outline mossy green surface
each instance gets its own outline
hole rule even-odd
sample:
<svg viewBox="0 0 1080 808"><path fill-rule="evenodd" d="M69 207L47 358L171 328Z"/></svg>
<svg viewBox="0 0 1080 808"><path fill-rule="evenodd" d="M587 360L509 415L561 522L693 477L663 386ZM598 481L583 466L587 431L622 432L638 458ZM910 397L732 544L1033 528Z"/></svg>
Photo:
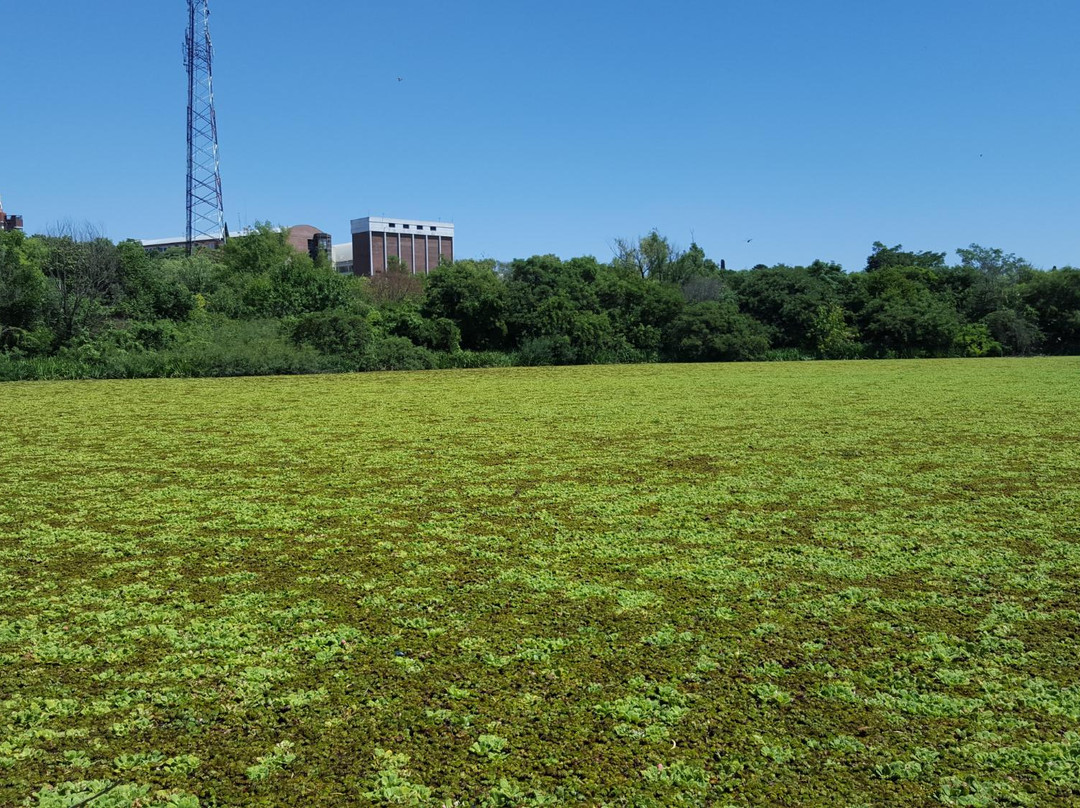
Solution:
<svg viewBox="0 0 1080 808"><path fill-rule="evenodd" d="M8 384L0 397L0 805L65 806L119 783L92 805L533 805L1066 806L1080 799L1080 361L1052 359L563 368L258 379Z"/></svg>

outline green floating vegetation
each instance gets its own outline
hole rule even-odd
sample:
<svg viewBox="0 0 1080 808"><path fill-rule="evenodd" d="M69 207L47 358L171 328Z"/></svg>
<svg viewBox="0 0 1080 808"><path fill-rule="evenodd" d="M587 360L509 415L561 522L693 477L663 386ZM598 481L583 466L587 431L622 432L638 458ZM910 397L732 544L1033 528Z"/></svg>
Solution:
<svg viewBox="0 0 1080 808"><path fill-rule="evenodd" d="M0 391L0 805L61 808L93 797L93 808L261 805L1062 806L1080 804L1080 361L1064 358L517 369L220 380L12 383Z"/></svg>

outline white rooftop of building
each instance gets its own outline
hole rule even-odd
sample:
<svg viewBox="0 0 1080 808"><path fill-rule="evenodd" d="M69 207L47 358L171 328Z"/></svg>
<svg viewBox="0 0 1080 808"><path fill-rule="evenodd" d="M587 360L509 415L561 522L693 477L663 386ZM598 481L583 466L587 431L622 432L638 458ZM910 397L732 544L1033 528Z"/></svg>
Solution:
<svg viewBox="0 0 1080 808"><path fill-rule="evenodd" d="M351 220L351 232L355 234L367 232L400 232L421 233L425 235L450 237L454 236L454 224L445 222L406 219L390 217L365 217Z"/></svg>
<svg viewBox="0 0 1080 808"><path fill-rule="evenodd" d="M151 239L140 239L139 242L143 247L156 247L178 245L184 245L187 241L186 237L180 236L173 238ZM216 236L197 236L192 239L194 243L213 242L222 240Z"/></svg>

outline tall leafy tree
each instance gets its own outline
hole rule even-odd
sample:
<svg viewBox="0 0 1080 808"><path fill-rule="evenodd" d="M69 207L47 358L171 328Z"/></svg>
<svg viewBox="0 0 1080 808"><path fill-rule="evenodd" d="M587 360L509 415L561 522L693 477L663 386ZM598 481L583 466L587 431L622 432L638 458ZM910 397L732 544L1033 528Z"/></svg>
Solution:
<svg viewBox="0 0 1080 808"><path fill-rule="evenodd" d="M637 273L642 278L650 278L660 281L676 282L675 265L680 257L677 249L654 229L650 233L634 242L628 239L616 239L614 247L615 253L614 264Z"/></svg>
<svg viewBox="0 0 1080 808"><path fill-rule="evenodd" d="M1001 345L1004 351L1009 354L1028 355L1037 352L1044 343L1045 336L1034 321L1038 314L1029 308L1024 314L1012 308L993 311L983 319L983 323L988 329L993 338Z"/></svg>
<svg viewBox="0 0 1080 808"><path fill-rule="evenodd" d="M511 338L519 344L529 338L547 337L567 333L571 322L578 312L599 312L600 308L595 282L602 271L601 265L593 258L577 258L564 262L553 254L512 261L507 278L508 327Z"/></svg>
<svg viewBox="0 0 1080 808"><path fill-rule="evenodd" d="M1080 354L1080 269L1066 267L1045 272L1033 273L1025 280L1020 291L1021 298L1034 314L1039 328L1045 336L1044 347L1048 352L1060 354Z"/></svg>
<svg viewBox="0 0 1080 808"><path fill-rule="evenodd" d="M769 347L767 329L751 317L740 312L733 302L705 302L688 305L671 323L666 332L667 354L674 361L730 361L763 359Z"/></svg>
<svg viewBox="0 0 1080 808"><path fill-rule="evenodd" d="M616 333L627 345L649 357L656 358L662 348L664 327L682 310L684 304L682 296L677 288L671 285L655 283L626 268L614 264L600 269L595 283L599 308L606 313Z"/></svg>
<svg viewBox="0 0 1080 808"><path fill-rule="evenodd" d="M873 250L867 260L866 271L873 272L890 267L916 267L929 270L944 269L946 253L927 251L920 252L904 251L901 244L890 247L879 241L873 243Z"/></svg>
<svg viewBox="0 0 1080 808"><path fill-rule="evenodd" d="M867 299L859 315L861 334L876 353L883 356L943 356L949 353L961 329L962 322L951 299L934 293L934 288L940 288L940 279L933 270L916 266L893 266L880 269L862 277Z"/></svg>
<svg viewBox="0 0 1080 808"><path fill-rule="evenodd" d="M231 238L221 250L221 282L212 299L214 307L234 316L249 317L283 317L336 308L344 305L348 297L345 279L327 265L316 265L307 253L300 253L289 244L287 230L260 223L248 234Z"/></svg>
<svg viewBox="0 0 1080 808"><path fill-rule="evenodd" d="M815 350L817 338L813 332L821 308L837 302L838 295L834 287L824 279L803 267L780 266L750 271L739 286L738 297L740 309L768 327L772 344L778 347L800 348L807 351Z"/></svg>
<svg viewBox="0 0 1080 808"><path fill-rule="evenodd" d="M372 300L377 304L396 304L410 302L418 305L424 295L424 277L414 273L399 257L391 255L387 260L386 271L367 280Z"/></svg>
<svg viewBox="0 0 1080 808"><path fill-rule="evenodd" d="M41 324L49 291L48 281L41 269L45 256L44 244L38 239L28 239L22 231L0 231L0 349L8 348L25 343L28 334Z"/></svg>
<svg viewBox="0 0 1080 808"><path fill-rule="evenodd" d="M89 228L80 228L66 225L59 228L58 233L44 238L46 253L42 268L52 287L50 298L52 326L60 343L67 343L77 335L94 330L102 324L107 305L115 301L120 295L120 260L115 245Z"/></svg>
<svg viewBox="0 0 1080 808"><path fill-rule="evenodd" d="M1014 254L1007 254L999 248L988 248L972 243L968 248L958 248L956 251L961 260L960 267L970 273L971 282L964 296L965 309L971 319L981 319L991 312L1008 309L1016 310L1019 303L1019 285L1021 280L1034 270L1029 263Z"/></svg>
<svg viewBox="0 0 1080 808"><path fill-rule="evenodd" d="M177 261L149 255L139 242L128 240L117 245L121 297L118 307L118 313L135 319L150 319L161 318L177 320L184 320L196 306L195 292L186 285L178 268Z"/></svg>
<svg viewBox="0 0 1080 808"><path fill-rule="evenodd" d="M459 331L461 347L472 350L498 350L507 346L507 293L504 282L494 271L494 262L461 261L441 265L428 275L421 312L426 317L433 320L444 319L454 323Z"/></svg>
<svg viewBox="0 0 1080 808"><path fill-rule="evenodd" d="M830 302L819 307L815 314L809 333L818 356L825 359L852 359L860 357L864 348L858 339L858 332L848 321L847 312L837 302Z"/></svg>

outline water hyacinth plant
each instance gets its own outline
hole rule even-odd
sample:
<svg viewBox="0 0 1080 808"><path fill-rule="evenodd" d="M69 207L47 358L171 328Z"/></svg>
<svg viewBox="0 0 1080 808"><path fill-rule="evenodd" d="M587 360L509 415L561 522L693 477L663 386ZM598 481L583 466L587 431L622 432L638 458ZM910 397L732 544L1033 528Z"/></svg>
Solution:
<svg viewBox="0 0 1080 808"><path fill-rule="evenodd" d="M1075 575L1080 566L1080 366L1070 358L513 369L252 379L9 384L0 389L0 805L68 806L108 788L94 806L335 805L1070 805L1080 801L1080 597Z"/></svg>

